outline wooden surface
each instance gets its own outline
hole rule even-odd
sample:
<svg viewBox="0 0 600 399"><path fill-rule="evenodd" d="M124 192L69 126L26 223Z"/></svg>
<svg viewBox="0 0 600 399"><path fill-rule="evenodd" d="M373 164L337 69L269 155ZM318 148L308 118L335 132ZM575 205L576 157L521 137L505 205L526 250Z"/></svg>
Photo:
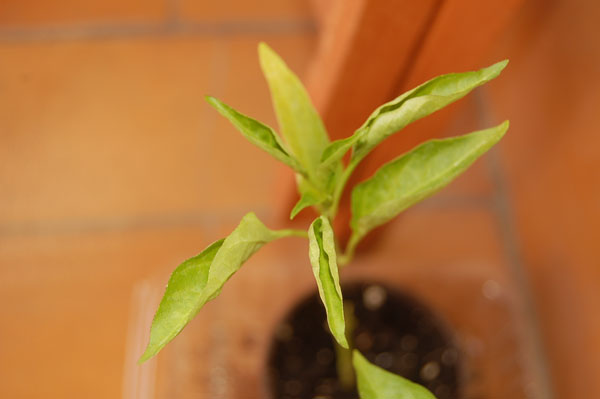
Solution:
<svg viewBox="0 0 600 399"><path fill-rule="evenodd" d="M592 1L575 0L554 2L532 1L523 10L495 52L496 56L512 59L503 84L495 84L489 94L495 115L510 115L512 130L501 145L508 186L516 218L519 246L534 292L557 398L600 397L600 360L596 354L600 353L600 261L598 254L600 218L600 137L598 133L600 96L600 36L598 26L600 18L600 3Z"/></svg>
<svg viewBox="0 0 600 399"><path fill-rule="evenodd" d="M488 1L466 0L447 0L441 2L431 19L427 30L419 46L415 49L403 74L398 78L392 94L397 95L441 74L479 69L501 59L489 61L488 54L502 35L506 32L508 24L512 21L524 0L498 0ZM412 125L400 134L390 137L385 145L374 151L358 173L364 178L371 175L380 165L425 140L439 136L457 109L461 107L461 102Z"/></svg>
<svg viewBox="0 0 600 399"><path fill-rule="evenodd" d="M401 0L389 0L382 2L362 1L336 2L320 34L318 49L311 63L307 84L316 106L321 113L332 137L338 139L350 135L366 118L374 108L393 95L392 88L397 85L397 81L404 75L414 53L418 47L431 19L437 8L437 0L428 0L420 3L418 7Z"/></svg>

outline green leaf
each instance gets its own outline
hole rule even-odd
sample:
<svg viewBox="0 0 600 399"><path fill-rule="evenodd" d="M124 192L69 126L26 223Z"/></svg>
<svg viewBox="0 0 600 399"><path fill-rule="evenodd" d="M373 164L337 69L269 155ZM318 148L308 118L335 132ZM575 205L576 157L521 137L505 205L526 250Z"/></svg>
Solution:
<svg viewBox="0 0 600 399"><path fill-rule="evenodd" d="M210 270L204 291L204 295L210 300L217 296L225 283L241 266L244 262L265 244L276 239L292 235L296 235L294 231L288 230L284 230L274 231L267 228L257 217L254 213L250 212L244 216L237 228L225 239L222 247L216 255Z"/></svg>
<svg viewBox="0 0 600 399"><path fill-rule="evenodd" d="M358 351L354 349L353 354L353 364L356 372L358 389L360 399L436 399L434 395L424 387L400 376L387 371L371 363Z"/></svg>
<svg viewBox="0 0 600 399"><path fill-rule="evenodd" d="M170 277L166 290L152 323L150 341L145 352L140 359L140 363L149 359L153 356L177 335L183 328L197 313L203 305L202 294L207 280L210 267L216 254L225 240L221 239L208 247L198 255L187 260L177 267Z"/></svg>
<svg viewBox="0 0 600 399"><path fill-rule="evenodd" d="M331 163L342 159L345 154L354 144L359 139L359 135L356 133L349 137L342 139L336 140L331 143L325 148L321 157L321 162L320 167L328 167Z"/></svg>
<svg viewBox="0 0 600 399"><path fill-rule="evenodd" d="M333 142L324 150L322 158L322 168L341 159L348 150L353 147L352 159L360 161L365 156L376 146L387 137L399 131L409 124L434 112L458 100L463 97L475 88L497 77L507 64L509 60L504 60L486 68L476 71L448 74L437 77L401 95L395 99L377 108L360 128L351 137Z"/></svg>
<svg viewBox="0 0 600 399"><path fill-rule="evenodd" d="M292 210L290 215L290 219L293 220L297 214L307 207L316 205L322 203L323 199L314 196L309 192L304 192L301 197Z"/></svg>
<svg viewBox="0 0 600 399"><path fill-rule="evenodd" d="M225 283L242 265L245 261L266 243L275 239L299 234L292 230L272 231L264 226L254 213L247 213L233 232L226 238L218 241L207 248L200 254L184 262L176 268L169 280L166 290L155 316L151 327L150 340L145 352L139 362L143 362L154 356L184 328L206 303L216 297Z"/></svg>
<svg viewBox="0 0 600 399"><path fill-rule="evenodd" d="M324 148L330 143L324 126L299 78L289 69L281 58L268 46L264 43L260 43L258 48L261 67L270 89L275 110L280 126L280 130L292 153L307 172L311 178L318 183L315 172L320 162L320 158Z"/></svg>
<svg viewBox="0 0 600 399"><path fill-rule="evenodd" d="M309 256L313 272L317 282L319 294L326 310L328 324L332 334L339 344L345 348L349 347L345 334L345 325L342 294L339 282L339 277L336 256L335 244L333 231L329 222L325 217L321 216L314 221L309 228L308 232L309 240Z"/></svg>
<svg viewBox="0 0 600 399"><path fill-rule="evenodd" d="M481 155L498 142L508 129L509 123L506 121L498 126L458 137L439 140L432 140L418 146L409 152L384 165L369 179L361 183L354 188L351 201L352 215L351 226L356 240L372 229L390 220L409 207L440 190L466 169Z"/></svg>
<svg viewBox="0 0 600 399"><path fill-rule="evenodd" d="M298 163L284 148L285 147L276 133L273 129L245 115L240 113L228 105L213 97L207 95L206 100L212 106L222 115L226 118L252 143L287 165L299 173L304 173Z"/></svg>

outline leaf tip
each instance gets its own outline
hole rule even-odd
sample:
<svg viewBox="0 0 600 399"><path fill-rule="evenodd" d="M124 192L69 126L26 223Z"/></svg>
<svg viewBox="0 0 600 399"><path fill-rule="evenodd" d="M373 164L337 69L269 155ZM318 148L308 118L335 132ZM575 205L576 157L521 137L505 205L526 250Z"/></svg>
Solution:
<svg viewBox="0 0 600 399"><path fill-rule="evenodd" d="M264 41L260 41L258 44L258 50L259 52L264 51L269 49L269 46Z"/></svg>
<svg viewBox="0 0 600 399"><path fill-rule="evenodd" d="M273 56L274 54L275 56L275 51L265 42L261 41L258 45L258 52L260 61L263 62L268 58Z"/></svg>
<svg viewBox="0 0 600 399"><path fill-rule="evenodd" d="M277 69L282 69L286 70L288 68L284 60L280 57L276 51L264 42L260 42L258 46L259 63L263 72L266 77L270 75L276 73Z"/></svg>
<svg viewBox="0 0 600 399"><path fill-rule="evenodd" d="M498 62L490 66L488 69L493 71L494 75L496 76L500 74L505 68L508 64L509 63L509 59L505 59L503 60Z"/></svg>
<svg viewBox="0 0 600 399"><path fill-rule="evenodd" d="M153 357L156 353L155 351L151 350L150 345L149 345L144 352L140 357L137 362L138 365L141 365Z"/></svg>
<svg viewBox="0 0 600 399"><path fill-rule="evenodd" d="M349 344L345 336L345 334L343 334L342 337L337 338L338 344L345 349L350 349L349 346Z"/></svg>
<svg viewBox="0 0 600 399"><path fill-rule="evenodd" d="M509 128L510 124L509 120L506 120L503 122L494 129L497 131L498 139L499 140L503 137Z"/></svg>
<svg viewBox="0 0 600 399"><path fill-rule="evenodd" d="M204 97L206 102L215 107L218 105L219 101L214 97L209 95L205 95Z"/></svg>
<svg viewBox="0 0 600 399"><path fill-rule="evenodd" d="M290 220L293 220L296 216L298 214L306 207L308 206L308 205L304 203L303 199L305 198L301 197L298 202L297 202L293 208L290 213Z"/></svg>

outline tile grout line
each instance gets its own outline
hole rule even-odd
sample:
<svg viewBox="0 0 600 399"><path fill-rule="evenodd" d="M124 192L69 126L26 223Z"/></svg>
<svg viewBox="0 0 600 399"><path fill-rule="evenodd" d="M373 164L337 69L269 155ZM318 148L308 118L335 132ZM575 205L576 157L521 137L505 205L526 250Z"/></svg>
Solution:
<svg viewBox="0 0 600 399"><path fill-rule="evenodd" d="M232 210L226 212L214 213L190 213L159 215L150 217L102 219L91 221L81 221L26 223L10 225L0 225L0 237L64 235L115 232L121 232L154 229L163 229L189 227L194 228L199 228L208 232L212 231L225 224L238 223L246 209ZM257 216L264 218L269 213L267 208L263 205L255 205Z"/></svg>
<svg viewBox="0 0 600 399"><path fill-rule="evenodd" d="M550 374L545 351L543 345L543 337L540 326L540 320L535 303L535 299L532 292L532 285L525 269L525 264L519 242L516 237L515 214L511 204L505 173L501 164L497 148L493 148L487 156L487 170L495 189L493 209L500 232L504 255L508 261L508 267L516 283L523 307L524 320L532 347L536 381L539 385L535 388L528 386L524 387L529 398L532 394L529 390L533 388L535 392L539 394L535 399L555 399L551 383ZM485 88L480 88L473 93L477 114L479 121L480 128L493 126L495 122L489 100L486 95Z"/></svg>
<svg viewBox="0 0 600 399"><path fill-rule="evenodd" d="M275 216L270 208L264 204L255 204L247 207L216 213L204 212L156 215L149 217L139 217L90 220L77 221L39 222L4 224L0 223L0 237L63 235L105 233L135 231L154 229L193 228L199 228L208 232L214 231L219 226L238 223L244 213L253 210L259 218L267 223L275 223ZM492 199L484 195L453 195L440 195L431 198L414 208L415 210L448 209L489 209L493 207Z"/></svg>
<svg viewBox="0 0 600 399"><path fill-rule="evenodd" d="M63 41L89 39L110 39L110 38L191 36L200 37L225 37L258 34L275 34L279 35L294 34L313 34L317 32L315 21L309 18L299 19L234 20L214 23L206 22L182 22L179 13L178 0L171 0L167 19L164 23L148 24L125 23L121 24L101 24L77 25L62 27L18 28L0 28L0 43L23 43L41 41Z"/></svg>
<svg viewBox="0 0 600 399"><path fill-rule="evenodd" d="M182 21L180 12L181 8L180 0L165 0L166 12L166 18L167 24L176 26L182 23Z"/></svg>

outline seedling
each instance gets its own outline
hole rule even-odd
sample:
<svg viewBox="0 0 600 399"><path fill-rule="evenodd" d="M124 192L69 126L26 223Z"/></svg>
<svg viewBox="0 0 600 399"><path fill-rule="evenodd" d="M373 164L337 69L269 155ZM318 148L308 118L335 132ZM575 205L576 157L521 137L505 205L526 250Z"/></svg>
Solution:
<svg viewBox="0 0 600 399"><path fill-rule="evenodd" d="M338 270L351 261L357 244L374 228L390 221L407 208L430 196L448 184L502 138L509 126L508 120L497 126L457 137L427 141L383 166L370 178L353 187L351 198L351 236L343 253L332 228L342 194L350 176L361 161L389 136L400 131L406 126L462 98L475 88L498 76L507 64L506 60L480 70L439 76L403 94L376 109L354 134L344 139L330 142L324 126L299 79L273 50L263 43L258 47L260 63L270 89L282 137L271 128L237 111L213 97L207 97L207 102L226 118L251 142L294 170L300 198L290 213L292 219L302 210L312 205L320 214L306 230L270 230L252 213L248 213L230 235L211 244L198 255L187 260L177 267L170 278L164 295L152 323L149 343L139 362L144 362L156 354L182 330L207 302L215 298L232 275L256 252L266 243L287 237L301 237L308 240L310 261L331 334L339 346L338 357L345 349L356 373L357 386L361 399L386 399L399 398L430 399L435 397L427 389L369 363L357 350L353 350L349 337ZM342 161L349 151L349 162Z"/></svg>

